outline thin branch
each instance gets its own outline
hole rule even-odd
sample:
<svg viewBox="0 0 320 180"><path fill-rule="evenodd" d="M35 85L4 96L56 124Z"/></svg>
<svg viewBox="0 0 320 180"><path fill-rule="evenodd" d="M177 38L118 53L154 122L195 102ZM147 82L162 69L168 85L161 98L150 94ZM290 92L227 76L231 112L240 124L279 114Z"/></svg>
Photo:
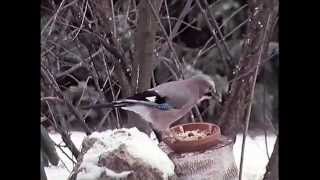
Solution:
<svg viewBox="0 0 320 180"><path fill-rule="evenodd" d="M168 8L167 1L165 0L164 2L167 16L166 17L168 21L169 29L169 35L171 36L172 35L172 31L171 26L172 28L170 17L169 9Z"/></svg>
<svg viewBox="0 0 320 180"><path fill-rule="evenodd" d="M111 9L112 13L113 25L113 35L115 40L117 40L117 30L115 16L114 8L114 4L113 0L110 0Z"/></svg>
<svg viewBox="0 0 320 180"><path fill-rule="evenodd" d="M102 127L105 122L109 116L113 109L109 109L102 118L99 122L98 126L97 127L98 130L102 130ZM119 89L115 97L116 100L119 96L121 91L121 90L122 89ZM111 123L107 124L111 126L108 127L113 128L111 125L113 124Z"/></svg>
<svg viewBox="0 0 320 180"><path fill-rule="evenodd" d="M66 71L60 72L55 75L56 78L60 78L67 75L72 73L73 72L77 70L81 67L83 67L83 62L80 62L76 64L67 70Z"/></svg>
<svg viewBox="0 0 320 180"><path fill-rule="evenodd" d="M245 20L237 26L231 31L222 38L223 40L227 38L233 34L235 32L245 25L248 21L250 19L247 19ZM198 58L204 54L209 51L213 48L217 46L217 43L215 43L209 47L201 52L202 53L199 53L195 59L195 61L199 59Z"/></svg>
<svg viewBox="0 0 320 180"><path fill-rule="evenodd" d="M65 1L66 0L62 0L62 1L59 6L55 14L53 15L55 16L52 16L45 26L43 28L41 32L41 36L43 34L49 25L51 22L51 24L48 35L50 35L52 31L54 25L57 18L58 14L62 8L61 8Z"/></svg>
<svg viewBox="0 0 320 180"><path fill-rule="evenodd" d="M79 106L87 89L88 88L88 84L89 80L93 77L89 76L88 76L85 83L84 87L82 89L81 95L77 103L76 104L77 108Z"/></svg>
<svg viewBox="0 0 320 180"><path fill-rule="evenodd" d="M42 64L41 65L41 73L43 76L47 81L53 88L58 95L61 96L69 109L75 116L86 133L88 135L92 134L90 129L85 123L82 119L81 115L75 108L69 100L67 96L66 97L60 89L55 79L51 74L47 68Z"/></svg>
<svg viewBox="0 0 320 180"><path fill-rule="evenodd" d="M59 144L55 143L55 144L66 157L74 164L76 164L76 162L63 150Z"/></svg>
<svg viewBox="0 0 320 180"><path fill-rule="evenodd" d="M72 40L75 40L76 36L77 37L81 30L83 26L84 21L86 14L88 6L88 0L86 0L85 9L83 13L83 15L80 26L77 30L77 33L76 31L75 35Z"/></svg>
<svg viewBox="0 0 320 180"><path fill-rule="evenodd" d="M232 64L232 60L233 58L231 54L230 50L227 44L223 38L223 35L219 27L218 22L217 22L215 17L212 12L207 10L207 12L209 16L213 22L213 25L215 29L220 37L221 40L222 38L222 44L224 48L227 55L227 61L229 61L229 64ZM207 2L207 0L203 0L205 4L206 7L210 7L209 6Z"/></svg>
<svg viewBox="0 0 320 180"><path fill-rule="evenodd" d="M250 75L256 70L257 66L255 66L251 68L246 71L245 73L239 74L234 78L228 81L228 83L232 83L233 82L244 78L245 77ZM273 54L275 55L272 55L268 57L263 60L262 59L261 66L262 66L268 61L272 59L273 57L277 55L278 54Z"/></svg>
<svg viewBox="0 0 320 180"><path fill-rule="evenodd" d="M166 39L169 46L174 56L174 62L179 72L178 74L181 76L183 75L182 70L182 66L180 60L179 62L179 58L173 46L172 42L165 29L162 23L161 22L160 18L158 14L151 3L150 0L147 0L148 3L152 10L153 14L156 18L165 37L165 39Z"/></svg>
<svg viewBox="0 0 320 180"><path fill-rule="evenodd" d="M236 15L241 12L244 8L248 7L248 4L245 4L239 8L232 13L229 17L225 19L221 25L219 26L219 30L220 29L224 26Z"/></svg>
<svg viewBox="0 0 320 180"><path fill-rule="evenodd" d="M171 41L173 37L177 36L175 35L178 31L181 25L184 18L192 9L191 10L191 5L193 0L188 0L185 5L179 17L178 16L178 20L173 28L172 33L171 35L170 33L169 39L167 39Z"/></svg>
<svg viewBox="0 0 320 180"><path fill-rule="evenodd" d="M41 99L39 100L44 101L54 101L63 102L63 100L61 98L57 97L41 97Z"/></svg>
<svg viewBox="0 0 320 180"><path fill-rule="evenodd" d="M272 154L270 159L266 168L266 171L264 175L263 180L278 180L279 178L279 153L279 139L277 135L276 141L274 145Z"/></svg>
<svg viewBox="0 0 320 180"><path fill-rule="evenodd" d="M62 125L60 125L58 126L55 119L56 119L54 114L48 101L47 104L47 105L51 116L54 121L54 124L51 125L54 125L55 129L61 136L63 141L69 149L73 155L73 156L77 158L78 157L80 153L79 151L74 144L71 139L69 135L66 131Z"/></svg>
<svg viewBox="0 0 320 180"><path fill-rule="evenodd" d="M253 81L252 86L250 92L251 92L250 96L249 107L247 108L245 125L245 129L243 135L241 153L240 165L239 176L239 180L243 179L242 178L243 165L244 153L246 137L247 135L250 121L250 117L252 105L253 100L254 96L254 91L258 74L261 61L262 55L264 48L264 43L262 43L260 49L257 65L254 76L253 77ZM268 17L262 42L265 42L266 40L266 35L268 30L270 18L271 18L271 15L268 16Z"/></svg>
<svg viewBox="0 0 320 180"><path fill-rule="evenodd" d="M175 17L163 17L160 19L167 19L174 20L178 22L178 21L182 23L180 24L183 24L187 26L183 28L185 29L186 28L190 28L196 30L201 31L201 28L200 28L196 26L195 26L191 24L197 21L195 20L193 20L189 23L180 19L179 19ZM177 36L178 33L181 33L181 30L177 32L173 35L170 35L173 40L173 37Z"/></svg>
<svg viewBox="0 0 320 180"><path fill-rule="evenodd" d="M214 29L214 28L210 22L209 17L209 16L210 16L214 23L215 28L216 26L216 21L212 14L210 14L210 12L208 17L208 10L205 10L201 5L200 1L198 0L196 0L196 2L206 22L209 29L212 34L217 46L218 50L219 53L225 64L226 70L227 70L227 74L229 74L233 68L233 66L231 60L233 58L230 58L229 54L227 50L226 49L227 55L227 56L225 55L221 44L220 43L219 39L216 32L217 31L220 36L219 32L221 33L220 29L218 28ZM207 4L206 0L204 0L206 4ZM222 35L221 38L223 37ZM227 57L229 56L229 58Z"/></svg>
<svg viewBox="0 0 320 180"><path fill-rule="evenodd" d="M118 100L117 99L115 95L114 90L112 84L110 71L108 66L107 64L105 65L107 74L109 80L109 84L113 100L114 101ZM116 118L117 128L120 128L121 127L119 115L119 111L116 107L115 111L116 113ZM103 62L106 63L105 55L103 54L102 53Z"/></svg>
<svg viewBox="0 0 320 180"><path fill-rule="evenodd" d="M266 117L266 88L267 87L263 86L263 103L262 101L263 107L262 106L263 110L263 120L265 124L267 122ZM268 144L267 131L264 127L264 134L265 144L266 150L266 154L269 160L270 160L269 150L268 149Z"/></svg>

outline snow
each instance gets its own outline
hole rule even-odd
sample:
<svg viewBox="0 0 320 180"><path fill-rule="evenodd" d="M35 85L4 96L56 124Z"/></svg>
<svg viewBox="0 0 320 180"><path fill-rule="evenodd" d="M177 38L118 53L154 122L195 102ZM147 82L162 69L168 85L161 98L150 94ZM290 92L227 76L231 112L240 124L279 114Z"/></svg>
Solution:
<svg viewBox="0 0 320 180"><path fill-rule="evenodd" d="M254 138L247 136L245 149L244 160L243 179L248 180L261 180L264 174L266 166L268 162L268 158L266 154L265 143L264 136L260 135ZM131 151L138 151L132 154L141 155L150 163L152 163L158 159L154 153L158 153L159 149L155 148L145 148L153 143L157 143L154 141L150 141L146 134L134 132L136 131L132 129L128 132L133 132L132 134L143 139L140 141L132 140L122 137L123 140L128 141L129 146L131 146L129 142L138 144L139 146L134 147ZM70 174L61 161L60 161L58 166L45 167L46 175L47 173L48 180L66 180ZM240 161L242 138L242 134L238 134L234 149L235 160L239 168ZM85 133L74 131L71 134L71 140L75 143L76 147L80 149L81 144L84 137L86 137ZM73 163L57 148L58 154L67 167L71 171L73 168ZM267 140L268 144L268 149L269 155L271 155L276 138L276 135L269 135ZM119 176L126 176L132 172L126 171L120 173L116 173L108 169L103 169L108 175ZM50 137L58 144L62 142L60 134L54 133L49 133ZM97 136L102 136L103 133L107 136L111 131L107 132L98 133L91 134ZM71 157L71 152L65 147L61 148ZM95 163L94 157L87 156L88 160L93 163ZM155 162L154 166L160 167L161 163L159 162ZM109 146L114 148L117 142L113 141L114 144ZM139 150L143 147L143 153ZM164 171L169 171L169 167ZM162 164L161 169L165 168ZM100 147L97 145L97 149Z"/></svg>
<svg viewBox="0 0 320 180"><path fill-rule="evenodd" d="M265 141L265 137L263 135L259 135L258 137L252 138L249 136L246 137L246 141L243 166L244 167L243 172L243 179L248 180L262 180L264 174L266 169L265 169L268 162L268 157L266 151ZM238 169L240 165L241 151L242 141L242 134L238 134L240 135L237 135L236 143L235 143L233 148L236 164L237 162ZM268 135L267 137L268 147L268 151L270 157L275 143L276 137L275 135Z"/></svg>
<svg viewBox="0 0 320 180"><path fill-rule="evenodd" d="M154 168L158 169L163 172L164 179L174 174L174 165L167 155L157 146L156 147L156 142L152 141L146 134L141 132L136 128L132 128L128 129L120 129L112 131L108 130L100 133L96 132L89 137L100 139L102 144L96 142L94 147L89 150L84 157L84 162L87 162L86 156L90 156L91 158L98 155L102 152L109 152L113 150L118 148L120 145L125 144L129 153L133 156L140 159ZM93 152L89 151L92 149Z"/></svg>
<svg viewBox="0 0 320 180"><path fill-rule="evenodd" d="M45 167L45 169L47 176L48 180L66 180L70 174L73 168L73 162L67 158L67 157L60 149L56 147L57 152L61 160L60 161L58 165L59 166L55 166ZM80 149L82 142L83 138L86 136L83 132L74 131L72 132L71 133L71 139L77 148ZM64 145L60 134L56 133L49 133L49 135L56 144L60 144ZM72 154L70 150L66 147L62 147L63 151L70 157L72 157ZM74 158L72 160L76 161Z"/></svg>
<svg viewBox="0 0 320 180"><path fill-rule="evenodd" d="M77 176L77 180L93 180L99 178L104 171L104 168L100 167L95 164L91 162L84 163L86 164L80 166L80 170L81 169Z"/></svg>
<svg viewBox="0 0 320 180"><path fill-rule="evenodd" d="M111 170L107 168L106 167L105 171L107 175L112 177L119 178L125 178L130 174L134 171L124 171L120 173L117 173L112 170Z"/></svg>

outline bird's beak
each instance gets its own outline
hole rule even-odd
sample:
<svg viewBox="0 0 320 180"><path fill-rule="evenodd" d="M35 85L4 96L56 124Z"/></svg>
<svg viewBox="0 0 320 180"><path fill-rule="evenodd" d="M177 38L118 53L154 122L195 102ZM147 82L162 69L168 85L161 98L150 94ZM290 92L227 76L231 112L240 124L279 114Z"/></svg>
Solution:
<svg viewBox="0 0 320 180"><path fill-rule="evenodd" d="M213 90L205 94L206 96L210 97L211 100L211 98L214 99L220 103L222 100L222 99L220 95L216 90L217 89L213 89Z"/></svg>

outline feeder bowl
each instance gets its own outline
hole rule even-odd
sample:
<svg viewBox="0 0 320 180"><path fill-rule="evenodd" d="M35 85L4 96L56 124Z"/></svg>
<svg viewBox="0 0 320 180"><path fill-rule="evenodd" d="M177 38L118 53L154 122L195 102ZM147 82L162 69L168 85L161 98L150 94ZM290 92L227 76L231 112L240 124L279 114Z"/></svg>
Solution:
<svg viewBox="0 0 320 180"><path fill-rule="evenodd" d="M186 123L188 124L183 124L171 127L169 130L169 137L168 137L163 140L174 152L178 153L182 153L200 151L204 151L209 148L213 146L218 144L220 141L221 134L219 126L216 125L211 123Z"/></svg>

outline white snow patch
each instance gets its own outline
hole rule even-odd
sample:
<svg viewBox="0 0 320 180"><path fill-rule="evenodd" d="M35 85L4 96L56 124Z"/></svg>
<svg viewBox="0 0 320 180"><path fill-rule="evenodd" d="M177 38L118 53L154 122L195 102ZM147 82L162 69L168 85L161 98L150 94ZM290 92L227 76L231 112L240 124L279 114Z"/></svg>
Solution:
<svg viewBox="0 0 320 180"><path fill-rule="evenodd" d="M117 173L110 169L106 168L105 171L107 175L112 177L119 178L125 178L134 171L123 171L119 173Z"/></svg>
<svg viewBox="0 0 320 180"><path fill-rule="evenodd" d="M45 167L45 170L47 177L48 180L66 180L70 174L64 167L56 166L51 166L49 167Z"/></svg>
<svg viewBox="0 0 320 180"><path fill-rule="evenodd" d="M265 138L263 135L259 135L258 137L252 138L249 136L246 137L246 141L244 153L243 169L243 173L242 175L243 179L250 180L262 180L264 174L266 169L266 166L268 162L268 157L266 153ZM242 142L242 134L238 134L237 137L236 142L234 145L233 149L236 163L238 168L240 167L241 150ZM275 135L269 135L268 137L267 135L268 150L269 156L271 156L273 149L275 143L276 137Z"/></svg>
<svg viewBox="0 0 320 180"><path fill-rule="evenodd" d="M77 180L92 180L96 179L100 177L104 171L105 168L97 166L97 165L90 162L88 162L83 165L80 166L80 171L77 176Z"/></svg>
<svg viewBox="0 0 320 180"><path fill-rule="evenodd" d="M73 168L73 162L69 159L67 157L57 146L56 150L60 158L60 161L58 165L59 166L55 166L51 165L49 167L45 167L45 170L48 180L66 180L70 174ZM71 139L77 148L80 149L82 142L82 141L86 135L85 133L76 131L72 131L74 132L70 132L71 136ZM49 135L56 144L59 144L64 145L64 143L59 133L49 133ZM70 157L73 157L71 151L66 147L62 147L63 151ZM73 158L74 162L75 161L77 159Z"/></svg>
<svg viewBox="0 0 320 180"><path fill-rule="evenodd" d="M98 157L97 154L99 155L105 152L109 152L117 149L120 145L125 144L129 153L134 157L141 159L144 162L150 165L151 167L159 169L163 174L163 178L165 179L174 174L174 164L162 150L157 146L155 142L150 139L145 133L140 132L137 128L132 128L128 129L122 128L124 129L112 130L114 131L109 130L102 132L96 132L89 136L101 140L96 142L92 148L85 155L82 163L90 162L94 162L93 159Z"/></svg>

